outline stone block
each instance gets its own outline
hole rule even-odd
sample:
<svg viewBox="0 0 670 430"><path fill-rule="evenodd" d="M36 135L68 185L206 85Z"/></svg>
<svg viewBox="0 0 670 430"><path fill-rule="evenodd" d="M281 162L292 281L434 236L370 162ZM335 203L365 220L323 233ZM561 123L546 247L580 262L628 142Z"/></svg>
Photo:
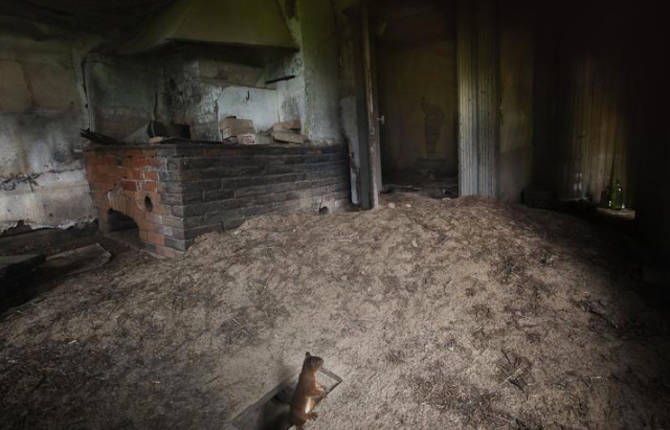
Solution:
<svg viewBox="0 0 670 430"><path fill-rule="evenodd" d="M213 201L229 199L234 197L234 191L230 190L214 190L210 191L204 191L203 193L202 200L206 202Z"/></svg>
<svg viewBox="0 0 670 430"><path fill-rule="evenodd" d="M192 243L192 241L183 239L165 238L164 244L166 247L175 249L181 251L185 251L187 248L187 242L188 244Z"/></svg>
<svg viewBox="0 0 670 430"><path fill-rule="evenodd" d="M171 193L163 192L159 194L161 196L161 200L164 204L173 205L182 205L184 204L202 201L202 191L197 191L192 193Z"/></svg>
<svg viewBox="0 0 670 430"><path fill-rule="evenodd" d="M233 117L229 117L223 119L220 124L221 136L223 140L233 137L238 137L242 135L251 135L255 132L252 120L246 119L241 119Z"/></svg>
<svg viewBox="0 0 670 430"><path fill-rule="evenodd" d="M272 131L272 137L274 141L279 142L299 144L303 144L306 140L305 136L301 134L288 131Z"/></svg>
<svg viewBox="0 0 670 430"><path fill-rule="evenodd" d="M272 127L272 131L276 132L279 131L292 131L296 132L301 130L301 125L300 120L294 120L290 121L286 121L275 123Z"/></svg>
<svg viewBox="0 0 670 430"><path fill-rule="evenodd" d="M255 144L256 140L255 135L253 134L239 134L241 135L237 135L237 140L239 144L246 145L251 145Z"/></svg>

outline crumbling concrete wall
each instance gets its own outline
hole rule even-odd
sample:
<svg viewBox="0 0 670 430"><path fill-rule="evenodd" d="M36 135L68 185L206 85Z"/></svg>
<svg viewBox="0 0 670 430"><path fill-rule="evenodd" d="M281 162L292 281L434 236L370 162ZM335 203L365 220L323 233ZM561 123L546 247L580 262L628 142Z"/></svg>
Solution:
<svg viewBox="0 0 670 430"><path fill-rule="evenodd" d="M79 136L79 128L86 128L88 121L84 108L79 65L82 53L85 49L84 42L76 39L61 39L50 28L0 16L0 59L0 233L21 221L33 227L47 226L61 227L92 220L94 213L84 172L81 152L85 143ZM24 28L24 32L9 31L13 28Z"/></svg>
<svg viewBox="0 0 670 430"><path fill-rule="evenodd" d="M335 11L332 2L328 0L298 0L298 7L301 32L301 47L304 71L305 93L305 119L303 124L304 132L312 141L327 143L341 142L342 138L339 118L338 65L339 52Z"/></svg>
<svg viewBox="0 0 670 430"><path fill-rule="evenodd" d="M182 56L165 50L129 56L90 54L93 42L63 30L51 30L30 22L22 22L0 27L0 160L1 191L0 196L0 229L4 230L20 221L36 226L64 226L93 219L95 215L83 170L81 149L88 143L79 137L79 128L87 128L122 140L152 119L190 124L195 139L219 139L218 121L227 116L253 119L257 131L267 130L274 122L299 119L303 126L303 131L315 144L341 142L338 83L338 46L334 10L330 1L279 1L290 36L296 42L274 47L273 58L260 62L232 61L209 55ZM249 41L251 45L243 48L251 54L269 52ZM254 28L265 23L254 21L241 24L254 35ZM203 45L203 49L218 53L221 47L217 45ZM293 45L301 47L299 53L291 49ZM285 78L275 83L267 82L279 78Z"/></svg>
<svg viewBox="0 0 670 430"><path fill-rule="evenodd" d="M271 80L293 76L293 78L282 80L274 84L278 94L279 116L279 121L288 121L299 120L303 125L305 122L305 83L303 72L303 59L301 51L297 53L287 56L267 66L266 71L267 77Z"/></svg>
<svg viewBox="0 0 670 430"><path fill-rule="evenodd" d="M191 138L199 140L220 140L219 123L224 118L230 116L252 120L256 131L260 132L268 129L275 123L281 120L281 94L275 87L266 85L267 75L264 67L242 65L207 57L187 58L179 56L172 59L169 66L165 68L163 88L170 120L191 125Z"/></svg>
<svg viewBox="0 0 670 430"><path fill-rule="evenodd" d="M105 56L91 53L86 60L86 78L91 106L92 128L96 131L121 140L152 120L188 124L191 128L191 137L196 140L221 140L219 124L224 117L233 116L252 120L257 131L268 130L275 122L291 119L301 119L302 115L291 103L283 102L286 93L278 89L276 84L267 84L269 68L235 63L217 58L215 48L210 51L203 49L194 54L172 53L164 51L150 56ZM274 71L278 74L283 73L275 66Z"/></svg>
<svg viewBox="0 0 670 430"><path fill-rule="evenodd" d="M164 92L162 83L163 73L161 63L149 58L139 56L123 57L115 57L92 53L87 55L84 66L90 113L91 129L118 139L123 139L153 119L165 119Z"/></svg>
<svg viewBox="0 0 670 430"><path fill-rule="evenodd" d="M258 133L267 130L277 121L300 120L305 135L315 144L329 144L342 141L340 130L337 32L333 7L328 1L314 2L292 0L279 2L286 26L300 51L279 47L254 47L251 40L249 46L194 45L192 49L170 52L169 48L157 51L149 56L112 57L92 56L86 61L87 81L90 91L94 130L122 139L151 118L191 125L191 138L201 140L220 140L218 122L229 115L252 120ZM254 21L246 24L250 27L261 24Z"/></svg>

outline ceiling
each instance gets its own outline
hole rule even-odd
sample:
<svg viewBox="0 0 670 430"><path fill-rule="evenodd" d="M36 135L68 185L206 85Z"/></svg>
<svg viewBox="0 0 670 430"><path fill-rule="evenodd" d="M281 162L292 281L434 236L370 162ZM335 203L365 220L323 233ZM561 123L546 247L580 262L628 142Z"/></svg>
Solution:
<svg viewBox="0 0 670 430"><path fill-rule="evenodd" d="M127 31L131 31L142 25L145 20L171 4L175 0L1 0L0 5L0 14L17 17L74 30L110 36L119 35Z"/></svg>
<svg viewBox="0 0 670 430"><path fill-rule="evenodd" d="M172 42L197 43L228 46L227 50L237 55L236 50L247 56L242 46L257 50L254 54L262 60L270 54L276 56L275 50L280 49L282 56L289 50L295 50L297 46L288 29L277 0L0 0L0 32L8 30L41 38L40 32L44 26L59 30L65 35L69 32L95 34L101 36L104 40L97 50L127 54L144 52L155 49ZM2 17L19 18L13 22Z"/></svg>

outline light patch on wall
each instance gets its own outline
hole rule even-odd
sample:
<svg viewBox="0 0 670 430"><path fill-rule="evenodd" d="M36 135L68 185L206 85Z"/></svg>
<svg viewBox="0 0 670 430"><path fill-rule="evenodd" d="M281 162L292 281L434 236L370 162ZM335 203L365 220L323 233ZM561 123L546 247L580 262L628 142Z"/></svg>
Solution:
<svg viewBox="0 0 670 430"><path fill-rule="evenodd" d="M77 104L78 95L76 91L76 84L72 69L65 69L61 65L48 63L31 62L25 64L24 69L28 82L30 82L30 87L33 103L41 109L63 111Z"/></svg>
<svg viewBox="0 0 670 430"><path fill-rule="evenodd" d="M33 228L48 227L66 228L78 223L92 221L95 217L95 212L89 196L89 186L84 174L83 170L73 170L68 172L52 173L45 173L35 178L32 182L26 181L20 183L12 190L6 190L0 193L0 231L4 231L22 221Z"/></svg>
<svg viewBox="0 0 670 430"><path fill-rule="evenodd" d="M0 111L9 112L23 112L29 109L32 103L29 89L26 82L21 64L15 61L0 60Z"/></svg>

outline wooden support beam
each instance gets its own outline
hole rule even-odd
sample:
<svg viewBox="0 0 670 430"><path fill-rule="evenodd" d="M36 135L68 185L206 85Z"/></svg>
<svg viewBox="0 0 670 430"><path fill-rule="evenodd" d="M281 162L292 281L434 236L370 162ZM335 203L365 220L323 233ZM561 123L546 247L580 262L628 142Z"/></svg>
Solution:
<svg viewBox="0 0 670 430"><path fill-rule="evenodd" d="M381 167L378 164L379 157L377 153L378 138L377 123L377 113L375 107L375 99L374 90L375 88L372 61L372 55L369 26L368 8L367 3L363 3L361 7L361 16L363 59L365 87L365 96L367 108L368 128L368 136L367 147L368 151L369 191L369 200L370 210L379 206L379 184L376 179L379 175L378 169Z"/></svg>

